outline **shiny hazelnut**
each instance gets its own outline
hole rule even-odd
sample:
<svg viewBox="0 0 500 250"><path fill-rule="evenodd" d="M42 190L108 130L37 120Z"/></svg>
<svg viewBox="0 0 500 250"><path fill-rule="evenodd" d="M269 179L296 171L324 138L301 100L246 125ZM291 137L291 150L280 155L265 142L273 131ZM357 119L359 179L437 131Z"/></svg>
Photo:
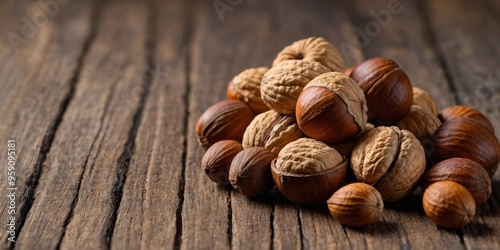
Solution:
<svg viewBox="0 0 500 250"><path fill-rule="evenodd" d="M352 79L343 73L335 72L331 72L320 75L307 84L297 100L296 114L297 122L304 133L311 138L329 143L337 143L353 137L361 132L366 124L367 120L365 99L362 91Z"/></svg>
<svg viewBox="0 0 500 250"><path fill-rule="evenodd" d="M271 168L274 181L279 191L287 198L293 202L300 205L315 205L324 204L326 201L340 186L345 177L347 166L347 160L340 155L337 151L324 143L310 138L302 138L290 143L283 148L273 162Z"/></svg>
<svg viewBox="0 0 500 250"><path fill-rule="evenodd" d="M495 134L493 126L489 120L485 115L478 111L470 107L464 106L453 106L445 108L439 112L439 118L443 122L458 117L467 117L472 118L478 121L479 122L487 129L493 134Z"/></svg>
<svg viewBox="0 0 500 250"><path fill-rule="evenodd" d="M410 81L404 71L392 60L384 58L372 58L363 62L356 67L351 74L350 77L356 81L364 92L367 102L369 117L373 117L377 121L383 124L392 124L403 118L410 110L413 100L413 91Z"/></svg>
<svg viewBox="0 0 500 250"><path fill-rule="evenodd" d="M333 217L343 225L355 227L366 226L374 223L379 220L382 214L384 205L381 195L375 188L367 184L361 183L353 183L345 186L336 191L328 200L327 203L329 210Z"/></svg>
<svg viewBox="0 0 500 250"><path fill-rule="evenodd" d="M482 165L486 169L490 176L494 175L498 167L500 159L500 145L496 137L481 123L477 120L469 117L457 117L446 121L435 131L433 138L435 145L435 149L432 155L435 162L443 161L443 160L456 157L468 158Z"/></svg>
<svg viewBox="0 0 500 250"><path fill-rule="evenodd" d="M351 66L347 68L346 69L344 72L347 76L350 76L353 71L355 67L356 66Z"/></svg>
<svg viewBox="0 0 500 250"><path fill-rule="evenodd" d="M239 192L248 197L256 197L264 194L274 186L273 180L270 167L271 163L277 156L270 151L262 147L251 147L243 150L235 156L231 164L229 172L229 179L232 186Z"/></svg>
<svg viewBox="0 0 500 250"><path fill-rule="evenodd" d="M266 111L270 109L263 101L261 97L260 87L263 76L269 69L266 67L259 67L257 68L250 68L243 71L234 77L228 85L226 93L228 99L234 99L242 101L247 104L254 113L254 114L258 114Z"/></svg>
<svg viewBox="0 0 500 250"><path fill-rule="evenodd" d="M385 201L397 201L407 196L414 191L418 183L424 172L426 163L424 150L420 143L410 131L400 129L393 126L391 127L377 127L365 132L358 142L352 153L351 162L351 167L354 177L359 181L372 185L381 193L382 197Z"/></svg>
<svg viewBox="0 0 500 250"><path fill-rule="evenodd" d="M239 142L232 140L223 140L217 142L210 147L205 153L202 158L202 167L210 179L220 185L226 185L230 183L228 178L230 165L233 159L239 152L243 150L242 146Z"/></svg>
<svg viewBox="0 0 500 250"><path fill-rule="evenodd" d="M439 182L435 182L426 189L423 195L423 206L425 214L437 224L437 225L448 228L460 228L470 223L474 218L476 210L476 206L473 197L466 188L452 181L441 181Z"/></svg>
<svg viewBox="0 0 500 250"><path fill-rule="evenodd" d="M244 103L238 100L226 100L217 103L208 108L200 117L196 125L195 132L199 143L206 149L207 149L213 144L218 141L227 139L230 140L242 141L243 135L247 127L253 119L254 117L252 110Z"/></svg>
<svg viewBox="0 0 500 250"><path fill-rule="evenodd" d="M439 181L453 181L463 186L470 192L474 199L477 207L487 201L490 196L492 191L491 180L485 169L478 163L465 158L450 158L438 163L429 170L424 176L423 187L425 189L432 184Z"/></svg>

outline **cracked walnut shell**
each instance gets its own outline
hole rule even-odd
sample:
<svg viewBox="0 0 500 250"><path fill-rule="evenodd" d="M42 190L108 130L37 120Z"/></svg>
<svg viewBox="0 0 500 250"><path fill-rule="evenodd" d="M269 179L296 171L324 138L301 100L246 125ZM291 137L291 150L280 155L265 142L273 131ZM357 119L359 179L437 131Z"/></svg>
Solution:
<svg viewBox="0 0 500 250"><path fill-rule="evenodd" d="M302 137L302 133L294 117L291 117L280 114L272 110L270 110L261 114L257 115L247 128L244 134L242 144L244 148L253 147L264 147L268 149L272 152L277 155L285 145Z"/></svg>
<svg viewBox="0 0 500 250"><path fill-rule="evenodd" d="M357 180L372 185L381 193L382 197L385 201L397 201L409 195L416 187L419 180L422 176L424 172L426 163L424 150L420 143L410 131L400 129L394 126L390 127L385 127L381 126L367 131L359 140L352 153L351 166L354 175Z"/></svg>
<svg viewBox="0 0 500 250"><path fill-rule="evenodd" d="M256 68L250 68L243 71L234 77L228 85L226 93L227 99L234 99L242 101L247 104L254 113L254 114L258 114L266 111L270 109L263 101L261 97L260 88L262 79L264 75L269 69L266 67L260 67Z"/></svg>

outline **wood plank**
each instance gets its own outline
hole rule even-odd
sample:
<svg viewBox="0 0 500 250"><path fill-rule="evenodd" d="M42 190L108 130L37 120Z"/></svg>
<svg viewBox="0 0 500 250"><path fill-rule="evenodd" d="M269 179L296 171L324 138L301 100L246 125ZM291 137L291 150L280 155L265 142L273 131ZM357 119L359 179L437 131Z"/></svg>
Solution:
<svg viewBox="0 0 500 250"><path fill-rule="evenodd" d="M114 1L105 5L95 40L86 56L74 97L71 101L55 136L53 145L47 157L32 208L27 216L25 226L20 234L17 247L24 249L81 248L105 248L109 246L110 231L114 223L113 214L119 200L120 184L126 176L128 159L133 152L133 146L129 142L134 136L134 122L141 104L141 99L134 90L142 87L142 78L146 69L145 54L145 44L147 36L146 18L147 14L143 4L134 2Z"/></svg>
<svg viewBox="0 0 500 250"><path fill-rule="evenodd" d="M151 5L152 11L151 21L153 26L154 64L148 73L152 77L149 89L150 93L145 105L135 144L136 148L135 153L132 159L123 189L124 194L119 208L111 245L115 249L158 249L168 247L178 247L177 231L182 229L177 226L178 207L181 201L178 193L181 189L180 185L183 180L182 168L185 154L186 106L187 82L186 73L188 18L188 12L191 7L187 1L153 1Z"/></svg>
<svg viewBox="0 0 500 250"><path fill-rule="evenodd" d="M16 240L19 240L19 230L23 225L26 214L30 208L33 196L47 151L50 149L55 131L57 130L68 101L71 97L74 83L72 79L78 74L80 59L91 32L90 24L91 20L90 5L86 2L75 2L60 6L56 15L48 18L45 25L36 26L36 32L30 33L29 39L22 31L25 24L23 17L30 21L35 13L44 13L38 1L2 1L0 9L2 18L0 32L1 40L0 61L2 65L0 69L0 111L2 118L0 125L0 148L1 152L7 152L7 140L16 139L16 204L15 208ZM7 202L2 202L0 206L0 221L7 223L10 216ZM21 44L14 43L16 48L19 44L17 55L7 37L10 33L27 39ZM2 190L7 190L7 168L0 173L0 186ZM14 245L6 239L7 233L4 233L0 244L0 249L5 249ZM0 154L0 162L7 163L7 154Z"/></svg>

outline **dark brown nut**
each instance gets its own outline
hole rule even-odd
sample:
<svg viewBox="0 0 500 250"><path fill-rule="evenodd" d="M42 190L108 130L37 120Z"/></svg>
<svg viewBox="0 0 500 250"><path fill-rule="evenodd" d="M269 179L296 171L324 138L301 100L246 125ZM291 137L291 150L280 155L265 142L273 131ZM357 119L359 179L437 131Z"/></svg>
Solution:
<svg viewBox="0 0 500 250"><path fill-rule="evenodd" d="M296 114L298 125L306 135L314 139L330 143L339 143L355 136L361 132L366 124L367 120L367 112L366 102L363 93L351 77L339 72L330 72L320 75L307 84L297 101Z"/></svg>
<svg viewBox="0 0 500 250"><path fill-rule="evenodd" d="M270 109L262 100L261 95L260 88L262 79L264 75L269 69L266 67L259 67L257 68L250 68L243 71L239 74L234 77L228 85L226 93L228 99L234 99L242 101L247 104L254 113L254 114L258 114L266 111Z"/></svg>
<svg viewBox="0 0 500 250"><path fill-rule="evenodd" d="M272 110L270 110L261 114L257 115L247 128L244 134L242 144L244 148L261 146L268 149L272 152L277 155L285 145L302 137L302 133L294 117L286 116L278 113Z"/></svg>
<svg viewBox="0 0 500 250"><path fill-rule="evenodd" d="M369 116L383 124L393 124L403 118L410 110L413 100L413 92L411 83L404 71L392 60L384 58L371 58L358 65L350 75L359 85L363 91L365 95L367 103Z"/></svg>
<svg viewBox="0 0 500 250"><path fill-rule="evenodd" d="M319 37L311 37L297 41L290 45L286 47L278 54L276 58L273 62L273 67L274 67L283 61L290 60L300 60L315 61L321 63L332 71L344 72L345 67L345 63L343 58L339 51L331 44L323 38Z"/></svg>
<svg viewBox="0 0 500 250"><path fill-rule="evenodd" d="M469 191L464 187L452 181L442 181L438 182L435 182L426 189L423 195L423 206L425 214L437 224L437 225L448 228L459 228L463 227L471 222L475 216L476 208L475 202Z"/></svg>
<svg viewBox="0 0 500 250"><path fill-rule="evenodd" d="M238 100L226 100L217 103L208 108L200 117L196 125L195 132L199 143L206 149L207 149L216 142L222 140L233 140L241 142L247 126L250 124L254 117L252 110L244 103Z"/></svg>
<svg viewBox="0 0 500 250"><path fill-rule="evenodd" d="M385 201L397 201L411 194L415 189L425 170L425 154L423 148L413 134L406 130L401 130L395 126L391 127L377 127L366 132L359 140L353 151L351 161L351 167L355 178L359 181L372 185L381 193L382 197Z"/></svg>
<svg viewBox="0 0 500 250"><path fill-rule="evenodd" d="M256 197L264 194L274 186L273 180L270 167L271 163L276 157L271 151L261 147L246 148L235 156L231 164L229 174L229 179L232 186L239 192L248 197Z"/></svg>
<svg viewBox="0 0 500 250"><path fill-rule="evenodd" d="M347 166L347 160L340 155L337 151L324 143L310 138L302 138L290 143L281 150L278 156L271 166L274 181L279 191L287 198L293 202L300 205L315 205L324 204L326 201L340 186L345 177Z"/></svg>
<svg viewBox="0 0 500 250"><path fill-rule="evenodd" d="M439 181L453 181L465 187L472 195L477 206L482 204L487 201L490 196L492 191L491 180L485 169L478 163L465 158L451 158L440 162L431 168L425 175L423 184L423 188L425 189L432 184Z"/></svg>
<svg viewBox="0 0 500 250"><path fill-rule="evenodd" d="M413 105L416 105L421 107L432 115L437 116L439 111L438 106L434 98L427 92L417 87L413 87Z"/></svg>
<svg viewBox="0 0 500 250"><path fill-rule="evenodd" d="M485 115L478 111L470 107L464 106L452 106L444 109L439 112L439 118L443 122L458 117L469 117L475 119L479 122L487 129L493 134L495 134L495 132L493 126L489 120Z"/></svg>
<svg viewBox="0 0 500 250"><path fill-rule="evenodd" d="M440 120L434 115L430 113L421 107L413 104L409 113L401 120L394 125L402 129L408 130L413 133L418 140L422 143L427 139L431 139L434 132L441 124Z"/></svg>
<svg viewBox="0 0 500 250"><path fill-rule="evenodd" d="M202 167L210 179L220 185L225 185L229 184L229 178L228 180L230 166L233 159L239 152L243 150L242 146L239 142L232 140L222 140L212 145L205 153L202 159Z"/></svg>
<svg viewBox="0 0 500 250"><path fill-rule="evenodd" d="M435 145L435 150L432 156L435 162L443 161L443 160L456 157L468 158L482 165L486 169L490 176L494 175L498 167L500 159L500 145L496 137L485 127L478 120L468 117L457 117L446 121L435 131L433 138Z"/></svg>
<svg viewBox="0 0 500 250"><path fill-rule="evenodd" d="M332 216L343 225L354 227L366 226L374 223L379 220L382 214L384 205L381 195L375 188L367 184L361 183L353 183L345 186L336 191L328 200L327 203L329 210Z"/></svg>
<svg viewBox="0 0 500 250"><path fill-rule="evenodd" d="M291 115L295 114L296 103L297 99L305 86L314 78L331 70L319 63L314 61L296 60L287 60L278 64L269 70L263 77L260 90L261 92L262 99L267 106L281 114Z"/></svg>

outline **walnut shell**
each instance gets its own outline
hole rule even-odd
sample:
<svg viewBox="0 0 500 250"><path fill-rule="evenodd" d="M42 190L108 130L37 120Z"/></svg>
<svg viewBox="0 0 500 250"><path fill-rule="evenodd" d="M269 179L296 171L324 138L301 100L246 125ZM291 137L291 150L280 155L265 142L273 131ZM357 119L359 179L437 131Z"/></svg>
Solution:
<svg viewBox="0 0 500 250"><path fill-rule="evenodd" d="M401 130L394 126L390 127L377 127L366 132L359 140L352 153L351 164L351 168L356 179L360 181L374 186L381 194L385 201L397 201L409 195L416 187L419 180L422 176L424 172L426 163L424 150L419 142L411 132L406 130Z"/></svg>
<svg viewBox="0 0 500 250"><path fill-rule="evenodd" d="M301 205L316 205L324 203L340 186L345 177L347 166L347 160L340 155L337 151L324 143L310 138L302 138L286 145L273 162L271 166L274 181L279 191L291 201Z"/></svg>
<svg viewBox="0 0 500 250"><path fill-rule="evenodd" d="M441 124L440 120L434 115L430 113L426 110L420 106L413 105L409 113L401 120L394 125L402 129L412 132L419 141L422 142L426 139L431 139L434 132Z"/></svg>
<svg viewBox="0 0 500 250"><path fill-rule="evenodd" d="M247 126L250 124L254 117L252 110L244 103L238 100L226 100L217 103L208 108L200 117L196 124L195 131L198 141L205 149L207 149L216 142L222 140L233 140L241 142Z"/></svg>
<svg viewBox="0 0 500 250"><path fill-rule="evenodd" d="M297 41L290 45L286 47L278 54L276 58L273 62L273 67L274 67L283 61L290 60L300 60L315 61L321 63L332 71L344 72L345 68L345 63L343 58L339 51L331 44L323 38L319 37L311 37Z"/></svg>
<svg viewBox="0 0 500 250"><path fill-rule="evenodd" d="M318 62L299 60L287 60L276 65L267 72L263 77L260 90L261 92L262 99L267 106L279 113L284 114L295 114L295 108L297 99L305 86L313 79L323 73L331 71L330 70Z"/></svg>
<svg viewBox="0 0 500 250"><path fill-rule="evenodd" d="M333 217L343 225L355 227L366 226L374 223L379 220L382 214L384 205L381 195L375 188L367 184L361 183L353 183L345 186L336 191L328 200L327 202L329 210Z"/></svg>
<svg viewBox="0 0 500 250"><path fill-rule="evenodd" d="M270 110L261 114L257 115L247 128L244 134L242 144L244 148L261 146L268 149L272 152L277 155L285 145L302 137L302 133L294 117L282 115L272 110Z"/></svg>
<svg viewBox="0 0 500 250"><path fill-rule="evenodd" d="M448 180L449 181L453 181L461 185L469 190L478 206L487 201L492 192L492 186L490 177L484 168L477 162L464 158L451 158L440 162L427 171L424 177L423 186L424 189L435 182Z"/></svg>
<svg viewBox="0 0 500 250"><path fill-rule="evenodd" d="M259 67L257 68L250 68L243 71L239 74L234 77L228 85L226 93L228 99L234 99L242 101L247 104L254 113L254 114L258 114L266 111L270 109L263 101L261 97L260 88L262 79L264 75L269 69L266 67Z"/></svg>
<svg viewBox="0 0 500 250"><path fill-rule="evenodd" d="M439 111L438 106L434 98L427 92L422 89L417 87L413 87L413 105L417 105L421 107L431 114L435 116L437 116Z"/></svg>
<svg viewBox="0 0 500 250"><path fill-rule="evenodd" d="M215 143L206 151L202 158L202 167L209 178L213 181L220 185L226 185L230 183L228 178L230 165L233 159L237 154L243 150L242 146L239 142L232 140L223 140Z"/></svg>
<svg viewBox="0 0 500 250"><path fill-rule="evenodd" d="M440 181L429 186L425 191L423 195L423 206L425 214L437 224L437 225L448 228L460 228L472 222L475 215L476 209L475 203L473 198L469 191L464 187L452 181Z"/></svg>
<svg viewBox="0 0 500 250"><path fill-rule="evenodd" d="M437 162L447 159L457 157L461 157L470 159L480 164L486 169L490 176L494 175L498 167L500 160L500 145L496 137L479 121L470 117L457 117L446 121L435 131L433 138L435 145L435 150L431 157Z"/></svg>
<svg viewBox="0 0 500 250"><path fill-rule="evenodd" d="M479 111L467 106L452 106L444 109L439 112L439 118L442 122L446 122L448 120L458 117L467 117L472 118L478 121L479 122L487 129L493 134L495 134L495 132L493 126L487 117Z"/></svg>
<svg viewBox="0 0 500 250"><path fill-rule="evenodd" d="M367 108L365 99L362 91L353 79L342 73L338 72L330 72L318 76L306 85L297 102L296 115L299 126L305 134L312 138L330 143L337 143L353 137L361 132L366 124L367 120Z"/></svg>

